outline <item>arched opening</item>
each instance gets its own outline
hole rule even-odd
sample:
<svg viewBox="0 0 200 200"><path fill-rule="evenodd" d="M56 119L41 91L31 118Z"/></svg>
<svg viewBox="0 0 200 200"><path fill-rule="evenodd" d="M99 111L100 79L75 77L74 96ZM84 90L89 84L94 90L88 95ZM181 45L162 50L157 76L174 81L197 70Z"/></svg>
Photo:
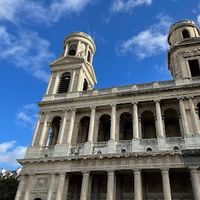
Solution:
<svg viewBox="0 0 200 200"><path fill-rule="evenodd" d="M189 31L185 29L185 30L182 31L182 33L183 39L190 38L190 36Z"/></svg>
<svg viewBox="0 0 200 200"><path fill-rule="evenodd" d="M84 91L86 91L88 88L88 83L86 79L84 79L83 90Z"/></svg>
<svg viewBox="0 0 200 200"><path fill-rule="evenodd" d="M141 116L141 120L142 132L142 137L143 139L156 138L156 130L155 125L154 116L153 112L149 111L144 111Z"/></svg>
<svg viewBox="0 0 200 200"><path fill-rule="evenodd" d="M180 129L179 120L177 112L173 109L170 108L164 111L164 117L165 129L166 137L181 137L181 133Z"/></svg>
<svg viewBox="0 0 200 200"><path fill-rule="evenodd" d="M197 110L199 118L200 120L200 101L197 105Z"/></svg>
<svg viewBox="0 0 200 200"><path fill-rule="evenodd" d="M90 117L86 116L82 118L81 118L79 126L78 138L77 143L83 143L87 142L89 129L90 119Z"/></svg>
<svg viewBox="0 0 200 200"><path fill-rule="evenodd" d="M60 129L61 121L61 117L57 116L55 117L54 117L51 123L50 130L47 142L47 146L48 144L49 146L57 144L58 137Z"/></svg>
<svg viewBox="0 0 200 200"><path fill-rule="evenodd" d="M110 115L106 114L105 114L101 116L99 120L99 125L98 138L98 142L104 141L108 141L110 138L110 131L111 123L111 119Z"/></svg>
<svg viewBox="0 0 200 200"><path fill-rule="evenodd" d="M87 60L89 62L91 62L91 55L90 51L88 51Z"/></svg>
<svg viewBox="0 0 200 200"><path fill-rule="evenodd" d="M123 113L122 115L121 113L120 120L120 131L119 140L131 140L133 137L133 130L132 119L132 115L129 113Z"/></svg>
<svg viewBox="0 0 200 200"><path fill-rule="evenodd" d="M69 47L68 55L73 56L77 55L76 54L77 48L77 44L71 44Z"/></svg>
<svg viewBox="0 0 200 200"><path fill-rule="evenodd" d="M69 88L71 74L68 72L64 73L63 73L60 79L59 88L58 89L58 93L67 93Z"/></svg>
<svg viewBox="0 0 200 200"><path fill-rule="evenodd" d="M43 200L40 198L36 198L33 200Z"/></svg>

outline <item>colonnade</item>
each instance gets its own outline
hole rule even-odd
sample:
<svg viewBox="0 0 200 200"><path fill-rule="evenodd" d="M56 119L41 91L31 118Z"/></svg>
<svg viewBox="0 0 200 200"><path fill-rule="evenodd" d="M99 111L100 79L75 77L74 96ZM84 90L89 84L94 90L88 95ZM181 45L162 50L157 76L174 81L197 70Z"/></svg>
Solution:
<svg viewBox="0 0 200 200"><path fill-rule="evenodd" d="M66 200L67 192L69 187L70 181L70 173L62 173L58 174L52 173L50 175L50 179L48 191L46 200L62 200L64 197ZM26 188L24 192L25 194L23 200L30 199L31 190L35 184L32 183L36 181L37 175L32 174L28 176L21 175L20 180L20 184L16 195L15 200L22 200L22 193L24 188ZM144 196L143 184L143 180L142 178L143 174L143 170L135 169L137 170L132 170L133 174L134 189L134 200L142 200ZM80 196L80 200L89 200L91 197L91 184L93 172L87 171L82 173L82 180ZM107 185L106 200L116 200L116 171L110 169L107 173ZM172 200L172 194L170 180L169 169L160 169L162 180L162 192L164 200ZM194 167L190 168L191 186L192 184L193 195L195 200L200 200L200 181L198 168ZM56 198L52 196L55 190L56 192ZM58 184L55 184L56 177L58 180Z"/></svg>
<svg viewBox="0 0 200 200"><path fill-rule="evenodd" d="M67 138L65 144L71 145L72 139L72 135L74 130L76 115L76 109L72 109L65 111L62 120L58 139L57 144L63 144L63 140L64 136L67 132ZM38 132L38 127L40 123L40 117L37 124L32 142L32 146L35 146L36 142L36 138L39 138L39 146L45 146L47 138L49 127L50 126L49 119L50 114L46 113L45 119L43 123L43 127L41 133ZM156 117L155 115L156 123L156 134L158 138L165 137L165 131L163 118L161 110L160 100L154 101L155 105L155 109ZM188 122L188 117L186 113L185 103L183 98L179 98L179 107L181 120L182 132L182 136L188 135L190 134ZM139 125L140 122L138 112L138 102L132 102L133 130L133 139L139 139L141 138L140 134ZM193 99L189 98L188 100L189 106L192 125L195 134L200 134L199 119L194 106ZM110 139L112 141L116 141L116 132L117 118L116 120L117 112L117 104L111 104L111 116ZM91 107L89 128L87 142L94 143L95 124L96 112L96 106ZM68 117L70 120L68 127L68 132L66 129L66 123ZM40 134L40 137L36 137L37 134Z"/></svg>

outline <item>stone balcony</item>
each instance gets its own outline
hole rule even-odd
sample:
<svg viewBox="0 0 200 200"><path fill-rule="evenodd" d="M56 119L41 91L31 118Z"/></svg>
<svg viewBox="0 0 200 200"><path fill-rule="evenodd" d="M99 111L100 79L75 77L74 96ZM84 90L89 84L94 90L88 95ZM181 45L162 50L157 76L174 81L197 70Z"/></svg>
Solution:
<svg viewBox="0 0 200 200"><path fill-rule="evenodd" d="M179 137L163 138L131 140L121 141L117 141L99 142L91 144L92 143L85 143L79 144L69 147L66 145L59 145L43 147L29 147L26 152L25 159L46 158L66 157L71 158L76 158L105 155L117 155L131 153L147 154L152 153L161 154L165 151L176 152L180 152L184 150L200 149L200 136L194 135L184 137Z"/></svg>
<svg viewBox="0 0 200 200"><path fill-rule="evenodd" d="M91 97L101 95L106 95L122 93L129 92L143 92L147 90L149 92L150 90L165 89L171 88L173 87L177 88L185 85L200 84L200 80L199 77L197 77L192 79L178 80L173 80L167 81L155 82L140 84L135 84L126 86L109 88L105 89L96 89L87 91L79 92L70 92L63 94L58 94L46 95L42 100L42 102L50 101L55 100L61 100L74 98L87 97Z"/></svg>

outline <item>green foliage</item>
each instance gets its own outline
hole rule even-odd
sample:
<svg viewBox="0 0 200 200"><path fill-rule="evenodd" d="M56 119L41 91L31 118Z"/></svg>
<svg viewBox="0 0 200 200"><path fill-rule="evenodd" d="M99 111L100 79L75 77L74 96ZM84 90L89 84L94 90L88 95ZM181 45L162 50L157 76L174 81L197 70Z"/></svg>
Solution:
<svg viewBox="0 0 200 200"><path fill-rule="evenodd" d="M0 177L0 200L14 200L15 196L18 186L19 182L16 178L12 177L4 178L5 177Z"/></svg>

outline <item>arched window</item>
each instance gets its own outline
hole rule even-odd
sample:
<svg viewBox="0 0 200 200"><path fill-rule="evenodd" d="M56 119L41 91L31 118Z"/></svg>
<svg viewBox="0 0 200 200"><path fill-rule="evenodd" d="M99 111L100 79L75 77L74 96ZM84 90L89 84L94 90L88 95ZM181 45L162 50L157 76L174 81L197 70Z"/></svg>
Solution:
<svg viewBox="0 0 200 200"><path fill-rule="evenodd" d="M73 56L77 55L76 54L77 48L77 44L71 44L69 47L68 55Z"/></svg>
<svg viewBox="0 0 200 200"><path fill-rule="evenodd" d="M86 91L88 88L88 83L86 79L84 79L83 90L84 91Z"/></svg>
<svg viewBox="0 0 200 200"><path fill-rule="evenodd" d="M104 141L108 141L110 138L110 131L111 123L111 119L110 115L106 114L105 114L101 116L99 120L99 125L98 138L98 142Z"/></svg>
<svg viewBox="0 0 200 200"><path fill-rule="evenodd" d="M142 138L145 139L152 138L156 138L156 132L155 123L154 116L153 112L149 111L144 111L142 114L141 118L142 132Z"/></svg>
<svg viewBox="0 0 200 200"><path fill-rule="evenodd" d="M91 62L91 55L90 51L88 51L87 60L89 62Z"/></svg>
<svg viewBox="0 0 200 200"><path fill-rule="evenodd" d="M189 31L185 29L185 30L182 31L182 33L183 39L187 38L191 38L190 37Z"/></svg>
<svg viewBox="0 0 200 200"><path fill-rule="evenodd" d="M164 119L165 129L166 137L180 137L181 135L180 126L179 124L179 120L177 112L173 109L169 108L164 111Z"/></svg>
<svg viewBox="0 0 200 200"><path fill-rule="evenodd" d="M90 119L90 117L86 116L82 118L81 118L79 126L79 130L78 135L77 143L83 143L87 142L89 129Z"/></svg>
<svg viewBox="0 0 200 200"><path fill-rule="evenodd" d="M33 200L43 200L40 198L36 198Z"/></svg>
<svg viewBox="0 0 200 200"><path fill-rule="evenodd" d="M120 120L120 131L119 140L131 140L133 137L133 130L132 119L132 115L129 113L123 113L122 115L121 113Z"/></svg>
<svg viewBox="0 0 200 200"><path fill-rule="evenodd" d="M57 144L58 137L60 129L61 121L61 117L57 116L55 117L54 117L51 123L51 125L48 138L47 143L47 145L53 145Z"/></svg>
<svg viewBox="0 0 200 200"><path fill-rule="evenodd" d="M71 74L68 72L64 73L63 73L60 80L58 91L58 93L67 93L69 88Z"/></svg>

